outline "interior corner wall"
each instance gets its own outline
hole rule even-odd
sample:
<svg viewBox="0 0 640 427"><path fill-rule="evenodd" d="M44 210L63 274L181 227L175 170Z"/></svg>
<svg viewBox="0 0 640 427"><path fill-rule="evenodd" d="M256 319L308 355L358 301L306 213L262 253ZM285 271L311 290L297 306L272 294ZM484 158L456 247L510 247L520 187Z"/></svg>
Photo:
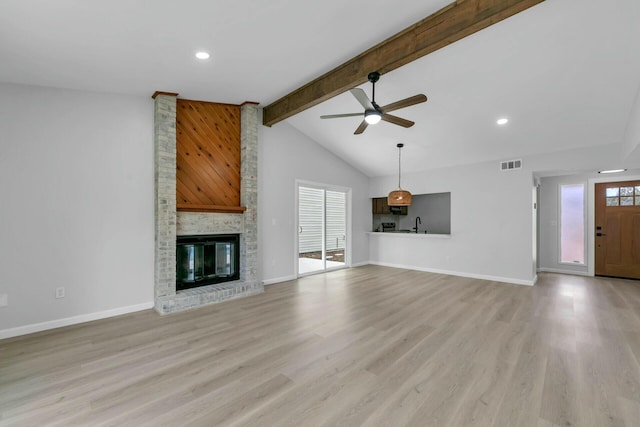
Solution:
<svg viewBox="0 0 640 427"><path fill-rule="evenodd" d="M297 213L295 204L296 180L300 180L351 188L352 192L352 252L351 256L352 266L368 262L368 237L366 233L371 227L371 203L368 197L368 177L322 147L284 121L270 128L261 126L259 132L259 189L258 193L260 274L263 280L267 284L294 278L296 256L294 252L297 231L295 227Z"/></svg>
<svg viewBox="0 0 640 427"><path fill-rule="evenodd" d="M579 184L584 184L585 228L585 246L587 242L586 226L587 222L587 209L589 205L588 194L588 180L592 175L578 174L580 175L570 175L540 178L540 198L539 202L540 208L539 214L540 224L539 240L540 250L539 269L543 271L560 272L586 275L588 271L588 258L585 251L585 265L560 263L559 244L560 229L561 225L560 221L559 192L560 185Z"/></svg>
<svg viewBox="0 0 640 427"><path fill-rule="evenodd" d="M623 173L612 175L602 175L595 172L545 177L540 178L540 259L539 270L544 271L584 275L591 275L595 269L592 263L595 249L594 242L593 230L590 226L589 218L594 216L594 204L592 188L596 182L637 180L640 172L638 168ZM585 265L576 265L559 262L560 223L559 186L565 184L583 184L585 191Z"/></svg>
<svg viewBox="0 0 640 427"><path fill-rule="evenodd" d="M538 231L541 242L535 246L536 216L533 211L532 185L534 173L543 173L548 176L585 174L585 172L620 167L624 158L622 144L604 144L602 145L522 157L524 169L501 172L496 161L403 175L403 187L417 194L428 193L451 192L451 237L447 239L402 239L398 237L370 238L370 261L373 263L525 284L533 283L536 275L535 260L539 257L540 269L555 268L548 263L557 251L557 238L550 237L548 214L544 212ZM370 197L382 197L396 185L397 176L376 177L370 180ZM557 209L557 200L545 192L538 204L538 210ZM640 164L629 164L637 169Z"/></svg>
<svg viewBox="0 0 640 427"><path fill-rule="evenodd" d="M631 112L628 121L623 141L623 155L627 157L631 156L633 152L638 150L640 146L640 85L639 85Z"/></svg>
<svg viewBox="0 0 640 427"><path fill-rule="evenodd" d="M152 98L5 84L0 84L0 252L0 294L8 294L8 306L0 308L0 337L18 334L150 307L153 302L153 105ZM54 298L57 287L65 287L66 297L59 299Z"/></svg>
<svg viewBox="0 0 640 427"><path fill-rule="evenodd" d="M624 143L608 144L536 155L525 158L525 162L538 176L542 176L540 181L539 218L539 245L538 249L539 259L539 270L544 271L552 271L576 274L587 274L594 269L590 265L592 256L593 236L587 221L586 245L587 249L586 266L559 264L559 225L558 221L559 209L558 186L562 184L585 183L585 205L587 209L587 220L592 213L588 212L593 201L589 199L590 191L589 185L593 184L594 180L600 181L609 180L624 180L637 174L640 163L631 163L626 165L631 168L628 172L611 176L604 176L597 173L598 170L619 168L624 165L625 151Z"/></svg>
<svg viewBox="0 0 640 427"><path fill-rule="evenodd" d="M427 237L410 239L392 236L379 236L370 239L370 261L380 264L523 284L533 284L535 276L532 266L533 255L532 174L528 169L501 172L497 161L433 170L410 174L403 174L403 188L417 194L451 192L451 238L436 239ZM370 197L382 197L396 186L397 176L376 177L370 180Z"/></svg>

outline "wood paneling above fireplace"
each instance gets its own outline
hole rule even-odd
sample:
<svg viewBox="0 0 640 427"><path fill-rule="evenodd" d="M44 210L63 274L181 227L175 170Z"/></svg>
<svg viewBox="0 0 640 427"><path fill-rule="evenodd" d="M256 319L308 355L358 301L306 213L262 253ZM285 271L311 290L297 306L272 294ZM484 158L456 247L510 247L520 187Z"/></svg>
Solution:
<svg viewBox="0 0 640 427"><path fill-rule="evenodd" d="M177 160L176 183L177 211L220 212L241 213L246 209L240 205L241 159L240 123L241 119L240 106L236 105L178 99L176 117L176 148Z"/></svg>

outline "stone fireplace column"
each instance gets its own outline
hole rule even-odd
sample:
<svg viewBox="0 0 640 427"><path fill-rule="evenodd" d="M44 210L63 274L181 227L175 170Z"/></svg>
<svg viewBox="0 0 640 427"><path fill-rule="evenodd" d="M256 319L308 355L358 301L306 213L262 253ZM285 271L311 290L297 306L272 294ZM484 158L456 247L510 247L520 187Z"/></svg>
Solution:
<svg viewBox="0 0 640 427"><path fill-rule="evenodd" d="M155 101L154 116L155 130L154 134L155 214L155 252L154 295L157 306L159 298L174 295L176 291L176 192L176 108L177 94L172 93L156 92L153 96Z"/></svg>
<svg viewBox="0 0 640 427"><path fill-rule="evenodd" d="M241 239L240 281L257 281L258 248L257 233L258 165L258 129L259 123L258 104L245 101L241 106L241 205L246 207L244 214L244 232Z"/></svg>

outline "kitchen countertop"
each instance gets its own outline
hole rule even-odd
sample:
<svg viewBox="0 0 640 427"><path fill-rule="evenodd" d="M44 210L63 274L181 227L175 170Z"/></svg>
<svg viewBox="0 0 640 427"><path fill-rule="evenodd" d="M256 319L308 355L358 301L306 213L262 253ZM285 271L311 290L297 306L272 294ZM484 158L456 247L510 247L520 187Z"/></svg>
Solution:
<svg viewBox="0 0 640 427"><path fill-rule="evenodd" d="M412 233L396 231L394 232L367 232L368 235L393 236L397 237L420 238L435 238L444 239L451 238L451 234L439 234L429 233L425 234L424 232L420 233L410 232Z"/></svg>

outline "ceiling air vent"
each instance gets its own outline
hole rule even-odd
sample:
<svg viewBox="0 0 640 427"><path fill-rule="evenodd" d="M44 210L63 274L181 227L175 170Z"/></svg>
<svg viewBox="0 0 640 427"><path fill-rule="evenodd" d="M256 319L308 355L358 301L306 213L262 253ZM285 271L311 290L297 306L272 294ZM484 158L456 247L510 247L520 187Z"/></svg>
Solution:
<svg viewBox="0 0 640 427"><path fill-rule="evenodd" d="M521 158L516 160L512 160L504 161L500 162L500 170L502 171L506 171L516 169L521 169L522 167L522 162Z"/></svg>

